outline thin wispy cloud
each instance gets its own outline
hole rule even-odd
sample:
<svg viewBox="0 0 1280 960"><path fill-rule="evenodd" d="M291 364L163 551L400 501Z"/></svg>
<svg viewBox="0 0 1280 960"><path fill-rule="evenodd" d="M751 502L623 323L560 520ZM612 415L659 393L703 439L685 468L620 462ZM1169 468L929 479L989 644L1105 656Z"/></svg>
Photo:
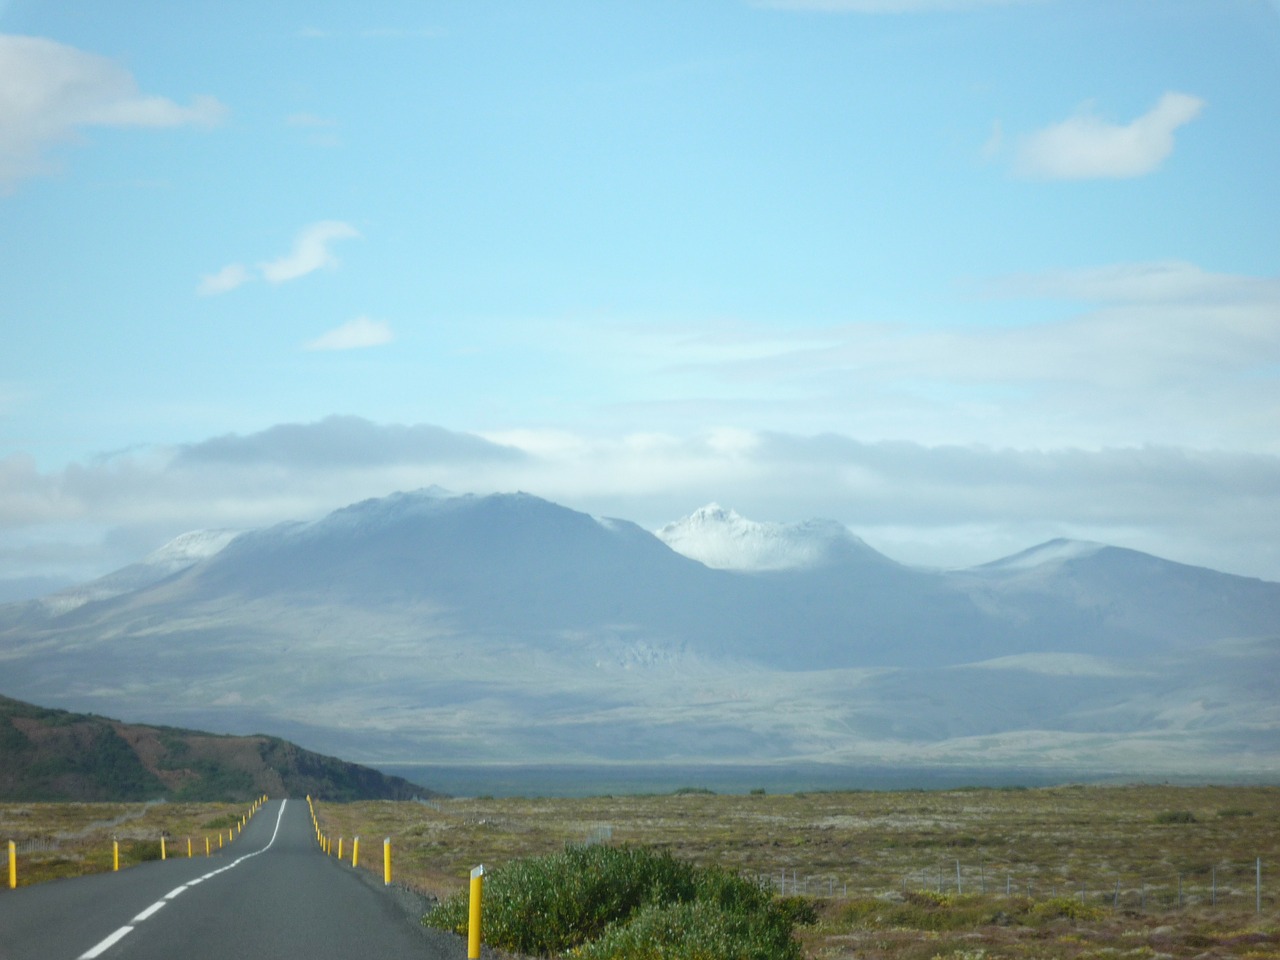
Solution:
<svg viewBox="0 0 1280 960"><path fill-rule="evenodd" d="M259 264L263 278L272 283L279 283L299 278L322 268L330 268L336 266L338 262L331 249L332 244L340 239L359 238L359 232L349 224L341 221L322 221L306 227L298 234L292 251L286 256Z"/></svg>
<svg viewBox="0 0 1280 960"><path fill-rule="evenodd" d="M373 347L390 343L395 337L389 324L384 321L373 320L365 316L360 316L327 333L305 344L304 349L308 351L341 351Z"/></svg>
<svg viewBox="0 0 1280 960"><path fill-rule="evenodd" d="M1034 179L1066 180L1131 178L1151 174L1172 154L1176 130L1198 117L1206 103L1200 98L1180 92L1166 92L1150 111L1128 123L1112 122L1095 115L1092 103L1086 103L1070 118L1025 137L1018 146L1014 164L1015 173Z"/></svg>
<svg viewBox="0 0 1280 960"><path fill-rule="evenodd" d="M81 140L83 132L94 127L119 128L168 128L184 126L210 127L224 120L228 109L213 96L197 96L186 106L162 96L141 93L131 72L113 60L44 38L0 34L0 191L8 192L24 178L55 172L59 164L48 154L58 145Z"/></svg>
<svg viewBox="0 0 1280 960"><path fill-rule="evenodd" d="M230 264L211 274L203 276L197 286L197 293L203 297L229 292L257 278L276 284L297 279L324 268L335 268L339 262L331 247L340 240L358 238L360 234L350 223L329 220L317 222L302 229L296 236L292 250L287 254L273 260L261 262L253 270L238 262Z"/></svg>
<svg viewBox="0 0 1280 960"><path fill-rule="evenodd" d="M215 295L231 291L252 279L252 273L242 264L237 263L228 265L215 273L203 276L196 291L202 296Z"/></svg>

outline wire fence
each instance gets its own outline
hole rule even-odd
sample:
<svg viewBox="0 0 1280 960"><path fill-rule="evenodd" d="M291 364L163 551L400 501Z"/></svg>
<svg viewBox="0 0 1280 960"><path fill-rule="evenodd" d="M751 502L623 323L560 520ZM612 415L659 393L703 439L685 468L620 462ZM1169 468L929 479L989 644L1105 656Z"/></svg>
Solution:
<svg viewBox="0 0 1280 960"><path fill-rule="evenodd" d="M795 869L759 876L759 881L779 894L832 898L867 897L905 897L908 893L924 891L938 895L1039 898L1066 898L1119 911L1156 911L1197 907L1252 908L1259 913L1277 908L1277 894L1264 886L1263 861L1259 857L1250 863L1226 862L1195 871L1110 876L1095 873L1083 876L1060 872L1004 870L983 865L968 868L960 862L929 865L893 878L882 875L841 875L834 872L804 874Z"/></svg>

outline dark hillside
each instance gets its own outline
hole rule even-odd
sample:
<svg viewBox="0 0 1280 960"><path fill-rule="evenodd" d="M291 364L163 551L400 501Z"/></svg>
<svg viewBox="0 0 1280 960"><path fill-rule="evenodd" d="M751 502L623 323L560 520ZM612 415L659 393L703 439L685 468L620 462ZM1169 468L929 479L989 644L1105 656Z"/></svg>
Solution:
<svg viewBox="0 0 1280 960"><path fill-rule="evenodd" d="M421 798L433 793L401 778L386 776L372 769L302 749L291 742L268 736L223 736L175 728L128 724L98 716L45 708L0 696L0 801L135 801L160 797L189 801L245 801L261 795L284 796L310 795L336 801Z"/></svg>

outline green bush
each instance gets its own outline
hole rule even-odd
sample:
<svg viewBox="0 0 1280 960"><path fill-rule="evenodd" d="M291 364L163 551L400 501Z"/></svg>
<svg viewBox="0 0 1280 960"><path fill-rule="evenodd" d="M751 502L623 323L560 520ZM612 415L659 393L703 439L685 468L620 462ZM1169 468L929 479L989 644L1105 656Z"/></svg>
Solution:
<svg viewBox="0 0 1280 960"><path fill-rule="evenodd" d="M789 926L770 913L748 913L733 911L706 901L676 903L653 903L642 908L630 921L612 926L600 938L572 951L569 956L583 960L752 960L801 960L799 944L792 938Z"/></svg>
<svg viewBox="0 0 1280 960"><path fill-rule="evenodd" d="M778 952L789 943L797 910L781 910L764 887L719 868L699 868L671 856L639 847L573 846L555 854L515 861L486 875L484 889L484 940L495 947L525 954L550 956L582 947L584 957L774 957L784 960L799 953ZM696 924L684 932L700 944L704 935L724 938L724 942L768 944L763 953L646 953L633 951L667 949L654 944L678 944L685 913L696 905L698 917L707 922L706 934ZM424 917L424 923L460 934L467 933L469 894L453 896ZM615 944L619 953L597 952L613 948L594 945L595 940ZM644 928L627 934L629 924L644 917Z"/></svg>
<svg viewBox="0 0 1280 960"><path fill-rule="evenodd" d="M1031 916L1039 920L1066 919L1081 921L1092 921L1101 919L1105 914L1101 907L1086 904L1077 898L1069 897L1054 897L1036 903L1031 911Z"/></svg>
<svg viewBox="0 0 1280 960"><path fill-rule="evenodd" d="M1181 824L1196 823L1197 819L1191 811L1182 810L1180 811L1168 811L1162 812L1156 815L1155 820L1156 824Z"/></svg>

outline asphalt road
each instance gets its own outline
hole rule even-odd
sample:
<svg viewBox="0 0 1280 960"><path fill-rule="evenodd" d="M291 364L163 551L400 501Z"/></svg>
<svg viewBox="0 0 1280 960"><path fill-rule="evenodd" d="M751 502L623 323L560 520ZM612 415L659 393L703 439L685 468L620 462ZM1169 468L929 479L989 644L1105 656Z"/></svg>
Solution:
<svg viewBox="0 0 1280 960"><path fill-rule="evenodd" d="M467 955L464 939L424 928L417 922L422 908L404 893L369 880L368 875L319 852L305 800L272 801L264 806L235 841L214 857L176 858L142 864L123 871L24 887L0 894L0 960L228 960L234 958L424 960L460 960Z"/></svg>

